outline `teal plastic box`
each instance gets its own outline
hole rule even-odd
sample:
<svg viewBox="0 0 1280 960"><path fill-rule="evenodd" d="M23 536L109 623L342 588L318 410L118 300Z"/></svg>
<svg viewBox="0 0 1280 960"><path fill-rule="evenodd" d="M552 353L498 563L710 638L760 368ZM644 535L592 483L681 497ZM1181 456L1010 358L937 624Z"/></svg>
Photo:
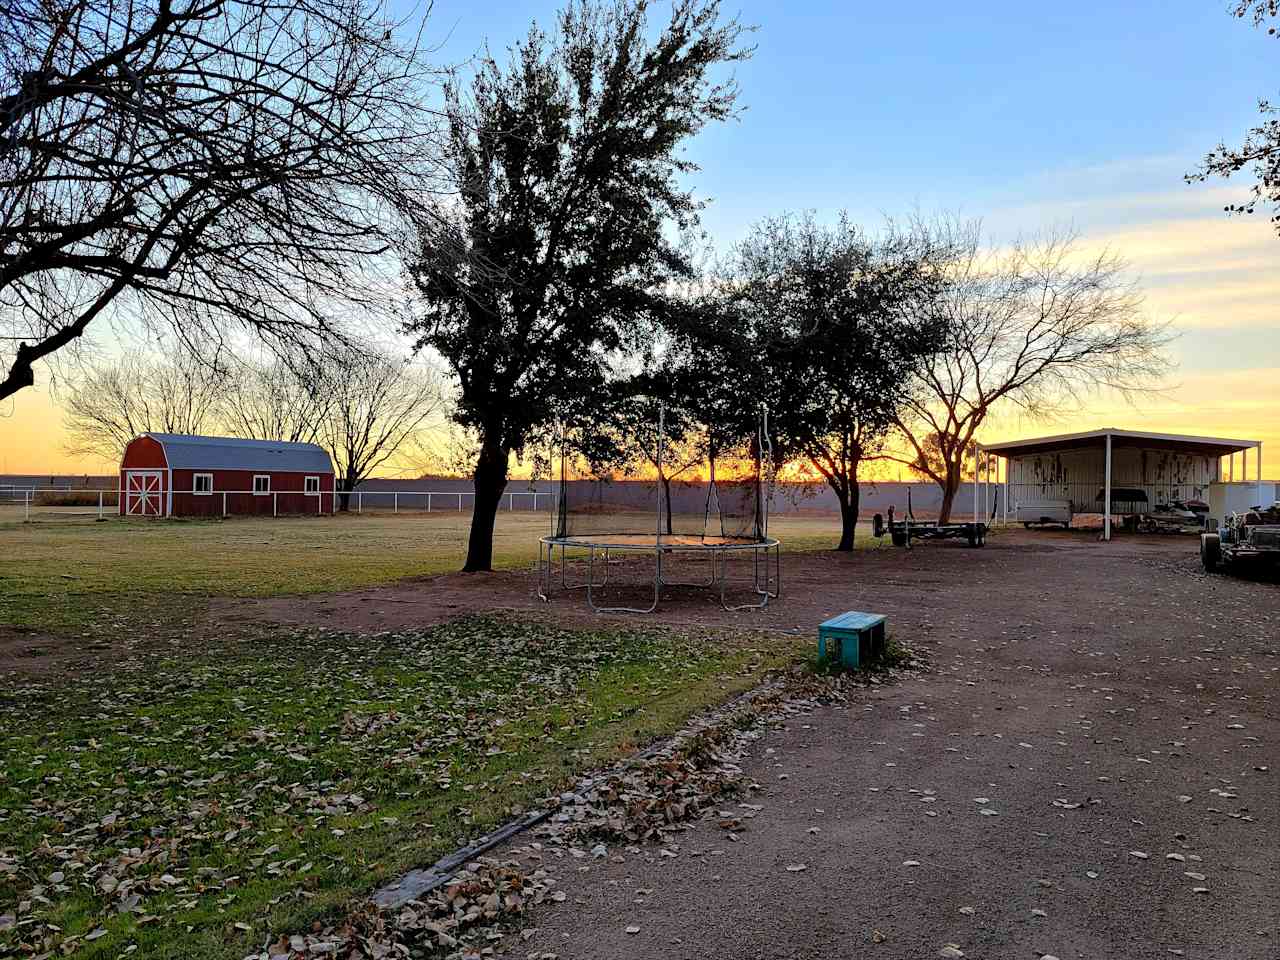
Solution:
<svg viewBox="0 0 1280 960"><path fill-rule="evenodd" d="M850 611L827 620L818 627L818 651L820 660L830 655L836 657L847 667L854 668L879 657L883 654L886 640L886 616L878 614Z"/></svg>

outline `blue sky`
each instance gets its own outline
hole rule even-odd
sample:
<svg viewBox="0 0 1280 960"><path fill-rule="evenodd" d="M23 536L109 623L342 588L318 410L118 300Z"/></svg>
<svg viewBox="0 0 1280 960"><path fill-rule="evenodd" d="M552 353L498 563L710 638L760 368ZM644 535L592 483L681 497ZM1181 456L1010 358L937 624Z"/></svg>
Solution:
<svg viewBox="0 0 1280 960"><path fill-rule="evenodd" d="M783 209L846 207L862 218L936 207L989 216L997 208L1072 197L1184 190L1179 176L1220 138L1237 138L1253 118L1256 98L1276 92L1278 43L1227 14L1225 2L1120 2L932 4L815 2L747 3L723 8L758 26L755 58L737 69L746 109L740 122L708 130L691 145L688 155L704 168L695 185L715 201L704 221L715 236L738 234L755 218ZM444 54L460 59L474 52L486 36L496 52L521 36L532 19L551 25L557 5L551 2L437 0L430 22L451 36Z"/></svg>
<svg viewBox="0 0 1280 960"><path fill-rule="evenodd" d="M1222 205L1246 196L1248 181L1188 186L1181 179L1219 141L1237 142L1256 120L1258 97L1280 98L1280 42L1227 14L1227 0L944 4L813 2L725 5L758 30L750 37L758 52L736 70L745 110L740 121L708 129L689 145L687 156L703 167L691 183L710 202L702 223L722 249L739 240L752 222L770 214L811 209L822 218L843 209L872 229L885 217L944 212L980 218L997 243L1053 227L1073 227L1088 247L1107 246L1130 260L1152 316L1173 323L1181 335L1172 351L1180 367L1166 391L1136 410L1109 397L1095 398L1068 423L992 423L983 440L1106 425L1264 439L1272 451L1280 448L1280 243L1261 213L1250 220L1224 216ZM558 4L549 0L435 0L425 37L439 62L462 62L488 43L497 54L525 34L532 19L551 28ZM60 415L51 392L42 385L0 410L0 470L98 469L61 452ZM402 16L411 14L410 0L390 0Z"/></svg>

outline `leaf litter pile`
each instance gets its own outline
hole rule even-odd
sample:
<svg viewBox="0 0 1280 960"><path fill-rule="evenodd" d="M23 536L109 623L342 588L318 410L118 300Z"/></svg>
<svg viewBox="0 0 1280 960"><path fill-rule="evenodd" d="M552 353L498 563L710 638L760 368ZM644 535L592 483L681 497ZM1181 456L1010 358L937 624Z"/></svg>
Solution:
<svg viewBox="0 0 1280 960"><path fill-rule="evenodd" d="M650 630L573 631L501 618L469 618L421 632L358 637L325 632L257 637L184 657L137 659L85 680L2 682L0 703L0 956L210 957L285 954L300 942L309 955L390 956L388 927L418 927L433 950L451 947L459 932L552 894L543 879L485 861L462 873L409 919L357 912L338 929L323 925L361 895L412 866L426 864L572 781L573 777L734 690L750 686L788 652ZM619 781L575 821L601 835L632 830L637 810L668 823L700 812L713 766L691 756L666 764L663 781L645 788L675 801L637 798Z"/></svg>
<svg viewBox="0 0 1280 960"><path fill-rule="evenodd" d="M556 861L601 860L610 856L608 844L622 845L633 855L641 852L640 844L660 844L664 854L699 819L711 818L734 839L761 807L746 801L760 785L744 775L738 760L765 727L811 711L816 703L843 699L844 677L818 677L797 670L704 717L696 718L664 745L605 774L585 778L572 790L540 799L550 816L531 831L532 839L509 848L503 856L479 856L426 894L380 911L368 903L337 924L279 938L243 960L297 960L324 954L348 960L379 960L403 957L445 957L454 960L476 960L496 954L496 947L533 906L566 901L553 874ZM730 798L739 800L732 810L720 809Z"/></svg>

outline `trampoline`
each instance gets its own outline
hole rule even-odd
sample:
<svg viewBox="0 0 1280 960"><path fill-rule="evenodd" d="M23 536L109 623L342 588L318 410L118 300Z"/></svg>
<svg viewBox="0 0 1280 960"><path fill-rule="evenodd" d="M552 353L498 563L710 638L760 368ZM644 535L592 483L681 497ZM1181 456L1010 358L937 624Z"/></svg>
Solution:
<svg viewBox="0 0 1280 960"><path fill-rule="evenodd" d="M568 445L563 433L552 458L553 472L558 461L558 482L552 534L540 538L538 559L539 597L549 602L557 591L584 590L588 605L596 612L652 613L659 606L666 588L680 587L710 589L726 611L761 609L780 595L780 541L768 535L768 506L772 493L772 470L767 491L764 476L773 459L766 412L761 409L754 431L739 437L708 426L683 431L675 450L666 434L666 409L660 406L650 434L618 445L633 452L619 469L591 472L581 477L570 476ZM610 570L621 565L627 556L652 555L652 575L645 577L640 588L647 605L601 600L601 592L612 587ZM672 573L688 563L704 569L696 580L678 580ZM570 577L570 553L578 569L585 563L585 578ZM731 579L730 566L748 567L746 575Z"/></svg>

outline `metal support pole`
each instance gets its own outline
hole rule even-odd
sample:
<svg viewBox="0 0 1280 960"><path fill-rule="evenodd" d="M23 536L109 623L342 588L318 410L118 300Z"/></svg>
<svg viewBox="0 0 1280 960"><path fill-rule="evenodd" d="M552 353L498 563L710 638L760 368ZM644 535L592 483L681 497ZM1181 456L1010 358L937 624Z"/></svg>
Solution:
<svg viewBox="0 0 1280 960"><path fill-rule="evenodd" d="M227 507L227 492L223 490L222 495L222 517L225 518L228 516Z"/></svg>
<svg viewBox="0 0 1280 960"><path fill-rule="evenodd" d="M1266 508L1269 504L1264 501L1262 490L1262 443L1259 441L1256 448L1256 477L1257 495L1260 507Z"/></svg>
<svg viewBox="0 0 1280 960"><path fill-rule="evenodd" d="M357 510L358 514L362 514L362 490L357 493Z"/></svg>
<svg viewBox="0 0 1280 960"><path fill-rule="evenodd" d="M30 507L32 492L29 490L24 492L24 518L26 522L30 522Z"/></svg>
<svg viewBox="0 0 1280 960"><path fill-rule="evenodd" d="M99 520L103 519L103 491L99 490L98 495L98 513L97 515Z"/></svg>
<svg viewBox="0 0 1280 960"><path fill-rule="evenodd" d="M398 492L393 492L393 513L398 513Z"/></svg>
<svg viewBox="0 0 1280 960"><path fill-rule="evenodd" d="M463 493L460 492L458 495L458 512L463 512Z"/></svg>
<svg viewBox="0 0 1280 960"><path fill-rule="evenodd" d="M272 493L273 513L273 517L278 516L278 493L273 491Z"/></svg>
<svg viewBox="0 0 1280 960"><path fill-rule="evenodd" d="M1112 521L1111 512L1112 505L1111 501L1112 475L1112 437L1109 432L1105 437L1105 471L1104 494L1104 534L1103 538L1106 542L1111 540L1111 525Z"/></svg>
<svg viewBox="0 0 1280 960"><path fill-rule="evenodd" d="M431 511L432 495L429 491L427 494L427 512L430 513Z"/></svg>
<svg viewBox="0 0 1280 960"><path fill-rule="evenodd" d="M1011 459L1007 457L1003 459L1004 481L1003 523L1007 527L1009 518L1009 505L1010 483L1009 470L1011 463Z"/></svg>
<svg viewBox="0 0 1280 960"><path fill-rule="evenodd" d="M979 493L978 489L979 479L979 460L980 446L975 444L973 464L973 522L977 523L979 519L979 512L978 499Z"/></svg>
<svg viewBox="0 0 1280 960"><path fill-rule="evenodd" d="M665 424L665 406L660 404L657 440L656 457L657 475L661 480L663 465L663 447ZM656 544L661 548L662 526L662 499L663 485L659 483L656 499L657 509ZM661 549L657 550L657 579L655 583L655 596L661 579ZM714 473L711 479L714 485Z"/></svg>

